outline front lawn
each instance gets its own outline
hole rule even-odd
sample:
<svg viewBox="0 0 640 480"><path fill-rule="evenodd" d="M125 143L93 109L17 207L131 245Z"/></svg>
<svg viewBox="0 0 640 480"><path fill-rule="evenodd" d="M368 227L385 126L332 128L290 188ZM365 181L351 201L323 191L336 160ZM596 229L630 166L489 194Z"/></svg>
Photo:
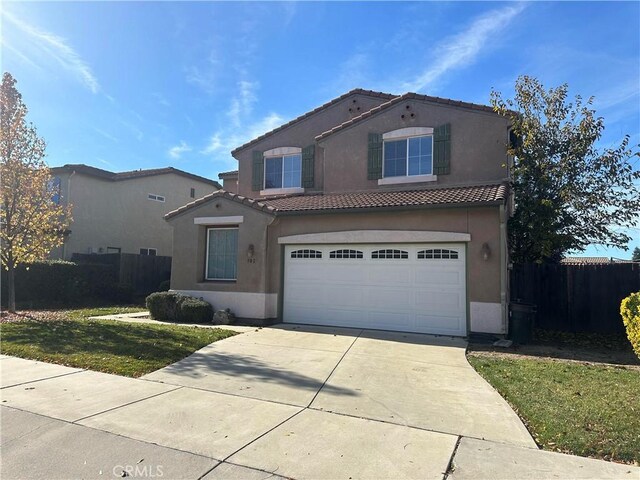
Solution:
<svg viewBox="0 0 640 480"><path fill-rule="evenodd" d="M228 330L167 325L154 325L116 321L94 321L84 319L96 312L95 311L66 314L69 320L49 319L45 321L28 320L1 324L0 350L3 354L98 371L133 377L138 377L184 358L199 349L211 343L237 334Z"/></svg>
<svg viewBox="0 0 640 480"><path fill-rule="evenodd" d="M640 371L636 368L627 368L559 361L494 357L470 353L468 359L472 365L514 408L526 424L536 441L543 449L628 463L640 462Z"/></svg>

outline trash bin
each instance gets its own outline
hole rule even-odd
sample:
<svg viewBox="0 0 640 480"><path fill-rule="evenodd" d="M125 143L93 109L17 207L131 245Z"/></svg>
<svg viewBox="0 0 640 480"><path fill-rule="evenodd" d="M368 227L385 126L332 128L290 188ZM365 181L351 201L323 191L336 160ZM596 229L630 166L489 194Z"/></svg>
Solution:
<svg viewBox="0 0 640 480"><path fill-rule="evenodd" d="M510 307L509 338L515 343L520 344L526 344L531 341L533 333L533 329L536 311L536 305L518 302L511 302Z"/></svg>

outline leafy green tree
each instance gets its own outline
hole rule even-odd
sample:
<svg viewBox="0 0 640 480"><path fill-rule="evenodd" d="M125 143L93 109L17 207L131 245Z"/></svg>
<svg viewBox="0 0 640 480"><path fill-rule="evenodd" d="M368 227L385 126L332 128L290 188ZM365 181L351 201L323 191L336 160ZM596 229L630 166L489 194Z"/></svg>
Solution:
<svg viewBox="0 0 640 480"><path fill-rule="evenodd" d="M640 208L640 171L633 169L640 155L637 145L630 146L628 134L616 147L599 149L597 145L604 131L604 119L597 116L592 107L593 97L584 102L579 95L572 102L568 98L568 84L547 90L536 78L521 75L516 82L514 99L504 99L499 92L491 91L491 101L495 111L510 119L512 128L508 152L513 158L512 174L512 186L515 197L515 211L509 222L509 242L513 262L558 262L568 250L582 251L590 244L598 244L625 249L630 238L621 227L633 227L638 225Z"/></svg>
<svg viewBox="0 0 640 480"><path fill-rule="evenodd" d="M46 257L52 249L63 244L63 235L70 221L70 207L56 204L53 199L56 192L51 181L51 174L44 160L46 146L44 140L38 136L34 126L26 122L27 109L22 100L21 95L15 87L16 80L8 73L4 73L0 90L0 157L1 181L0 238L2 267L7 270L8 302L8 311L15 311L15 270L18 265L31 263Z"/></svg>
<svg viewBox="0 0 640 480"><path fill-rule="evenodd" d="M636 262L640 262L640 247L635 247L635 248L632 255L632 261Z"/></svg>

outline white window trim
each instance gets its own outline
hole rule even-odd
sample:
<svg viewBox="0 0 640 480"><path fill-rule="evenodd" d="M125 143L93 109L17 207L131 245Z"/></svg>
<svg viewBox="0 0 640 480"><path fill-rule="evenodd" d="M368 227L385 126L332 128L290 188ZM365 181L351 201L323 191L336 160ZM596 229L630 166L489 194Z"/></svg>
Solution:
<svg viewBox="0 0 640 480"><path fill-rule="evenodd" d="M420 175L409 175L409 139L417 137L432 136L431 149L431 170L433 173L433 152L434 148L433 135L433 128L429 127L408 127L388 132L383 134L382 163L382 178L378 180L378 185L387 185L413 183L430 182L437 181L437 176L432 174ZM401 140L407 140L406 145L406 175L402 176L384 177L385 153L384 141L399 141Z"/></svg>
<svg viewBox="0 0 640 480"><path fill-rule="evenodd" d="M149 253L152 249L155 253L155 256L158 256L158 253L157 248L149 247L140 247L139 250L147 250L147 254L145 255L149 256ZM144 255L146 254L141 254Z"/></svg>
<svg viewBox="0 0 640 480"><path fill-rule="evenodd" d="M238 263L236 257L236 278L210 278L208 269L209 267L209 251L210 231L214 230L218 231L223 230L240 230L236 227L234 228L207 228L206 241L205 269L205 281L237 281L237 271Z"/></svg>
<svg viewBox="0 0 640 480"><path fill-rule="evenodd" d="M165 203L165 197L166 196L149 193L148 194L148 199L151 200Z"/></svg>
<svg viewBox="0 0 640 480"><path fill-rule="evenodd" d="M276 195L285 194L304 193L304 188L300 187L296 187L266 188L266 168L268 159L282 157L282 172L281 185L283 185L285 172L284 165L284 157L296 155L301 155L302 149L298 147L279 147L267 151L263 153L264 164L263 167L263 190L260 191L260 195ZM300 182L302 185L302 164L301 162Z"/></svg>
<svg viewBox="0 0 640 480"><path fill-rule="evenodd" d="M244 216L223 216L219 217L194 217L194 224L199 225L230 225L241 224L244 220Z"/></svg>
<svg viewBox="0 0 640 480"><path fill-rule="evenodd" d="M433 135L433 128L429 127L409 127L395 130L383 134L383 140L399 140L405 138L419 136Z"/></svg>
<svg viewBox="0 0 640 480"><path fill-rule="evenodd" d="M277 195L286 195L291 194L304 193L305 189L301 187L292 187L290 188L277 188L265 189L260 191L260 196Z"/></svg>
<svg viewBox="0 0 640 480"><path fill-rule="evenodd" d="M298 147L279 147L263 152L263 157L274 157L290 155L297 154L302 154L302 148Z"/></svg>

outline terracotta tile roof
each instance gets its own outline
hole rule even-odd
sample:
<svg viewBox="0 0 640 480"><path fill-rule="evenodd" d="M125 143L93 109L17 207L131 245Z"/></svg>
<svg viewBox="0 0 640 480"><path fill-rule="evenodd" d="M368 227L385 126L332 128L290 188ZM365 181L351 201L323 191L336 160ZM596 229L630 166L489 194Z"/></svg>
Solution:
<svg viewBox="0 0 640 480"><path fill-rule="evenodd" d="M225 198L251 207L260 210L273 214L276 212L276 208L266 205L265 203L233 193L223 190L218 190L216 191L165 214L164 218L166 220L181 214L186 211L198 206L209 202L217 198Z"/></svg>
<svg viewBox="0 0 640 480"><path fill-rule="evenodd" d="M330 135L346 128L389 108L405 100L418 100L447 105L497 114L492 107L473 103L460 101L440 97L436 97L409 92L395 97L390 100L367 111L358 116L351 119L326 131L315 137L316 141L322 140Z"/></svg>
<svg viewBox="0 0 640 480"><path fill-rule="evenodd" d="M325 109L354 94L360 94L378 98L389 99L396 97L396 95L382 92L356 88L306 113L270 131L265 133L234 149L231 153L233 155L237 152L246 148L251 145L256 143L261 140L298 122L324 109Z"/></svg>
<svg viewBox="0 0 640 480"><path fill-rule="evenodd" d="M231 171L223 172L219 173L218 176L219 178L230 177L237 177L239 172L238 170L233 170L235 171Z"/></svg>
<svg viewBox="0 0 640 480"><path fill-rule="evenodd" d="M274 207L277 212L357 209L368 208L401 207L450 204L487 203L504 201L507 195L507 188L506 184L440 188L433 188L418 190L396 191L375 191L312 195L302 195L259 200L268 206Z"/></svg>
<svg viewBox="0 0 640 480"><path fill-rule="evenodd" d="M169 219L194 207L205 203L215 198L224 198L235 201L274 215L324 211L339 211L363 209L410 207L421 207L434 205L494 204L504 202L508 195L508 184L496 184L456 187L434 188L418 190L394 191L373 191L327 194L286 196L275 198L253 199L221 190L215 192L166 214L164 219Z"/></svg>
<svg viewBox="0 0 640 480"><path fill-rule="evenodd" d="M171 167L158 168L154 169L143 169L116 173L83 164L68 164L58 167L53 167L50 169L52 173L65 172L76 172L112 181L119 181L131 179L172 173L212 185L216 188L221 188L220 184L216 181Z"/></svg>

